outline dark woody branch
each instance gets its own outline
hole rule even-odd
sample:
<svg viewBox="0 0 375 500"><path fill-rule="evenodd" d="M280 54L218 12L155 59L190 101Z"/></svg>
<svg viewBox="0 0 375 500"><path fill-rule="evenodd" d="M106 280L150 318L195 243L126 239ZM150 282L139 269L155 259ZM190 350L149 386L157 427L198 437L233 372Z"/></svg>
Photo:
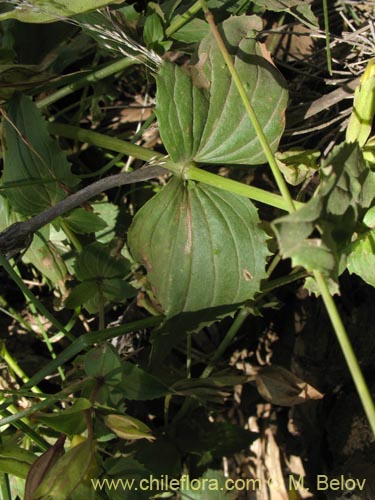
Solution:
<svg viewBox="0 0 375 500"><path fill-rule="evenodd" d="M159 166L147 166L133 172L116 174L97 181L75 193L70 195L52 207L31 218L26 221L14 223L6 229L0 233L0 252L10 258L25 248L31 243L33 235L35 232L58 217L63 215L86 202L93 197L107 190L120 186L147 180L164 175L169 171Z"/></svg>

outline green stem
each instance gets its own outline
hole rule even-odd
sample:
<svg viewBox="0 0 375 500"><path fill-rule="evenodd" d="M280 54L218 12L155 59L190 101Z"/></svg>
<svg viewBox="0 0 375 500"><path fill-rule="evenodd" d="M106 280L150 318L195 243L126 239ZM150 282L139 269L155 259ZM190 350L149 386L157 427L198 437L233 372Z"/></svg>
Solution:
<svg viewBox="0 0 375 500"><path fill-rule="evenodd" d="M20 431L37 445L42 451L46 451L50 447L47 441L35 431L25 422L20 419L26 415L19 417L19 413L13 414L7 410L2 410L0 413L4 420L7 419L11 419L12 426L16 428L16 429Z"/></svg>
<svg viewBox="0 0 375 500"><path fill-rule="evenodd" d="M165 33L166 37L169 37L178 30L184 25L191 20L194 15L201 9L201 4L200 0L198 0L187 10L181 15L175 18L174 19L171 24L166 30Z"/></svg>
<svg viewBox="0 0 375 500"><path fill-rule="evenodd" d="M8 474L4 473L0 473L0 486L1 498L4 500L12 500L11 495L10 489L9 478Z"/></svg>
<svg viewBox="0 0 375 500"><path fill-rule="evenodd" d="M96 82L121 71L137 63L137 61L131 58L123 58L106 66L86 75L77 81L65 86L44 98L36 102L37 108L44 108L52 104L62 98L72 93L90 83Z"/></svg>
<svg viewBox="0 0 375 500"><path fill-rule="evenodd" d="M326 48L327 66L329 74L331 77L332 75L332 62L330 44L330 37L329 20L328 9L327 0L323 0L323 4L324 26L325 30Z"/></svg>
<svg viewBox="0 0 375 500"><path fill-rule="evenodd" d="M314 271L314 277L320 290L321 294L341 348L357 390L358 394L374 435L375 435L375 409L373 399L366 383L344 326L334 301L330 293L325 279L320 272Z"/></svg>
<svg viewBox="0 0 375 500"><path fill-rule="evenodd" d="M186 179L193 180L207 184L251 199L282 210L288 211L289 206L288 202L279 195L272 193L256 187L247 185L234 180L211 173L194 166L190 166L186 171ZM300 202L295 203L296 207L302 207L304 204ZM168 164L166 164L165 167L168 168Z"/></svg>
<svg viewBox="0 0 375 500"><path fill-rule="evenodd" d="M0 355L8 366L15 374L24 384L28 382L29 378L21 368L16 361L11 355L7 349L4 340L1 344ZM31 392L37 393L41 393L40 389L36 386L31 388Z"/></svg>
<svg viewBox="0 0 375 500"><path fill-rule="evenodd" d="M230 344L240 328L251 312L251 309L245 307L240 310L230 328L227 332L224 338L216 350L208 365L207 365L200 378L207 378L215 367L215 364L219 358L220 359Z"/></svg>
<svg viewBox="0 0 375 500"><path fill-rule="evenodd" d="M60 219L61 228L62 228L65 234L70 241L74 247L79 253L82 252L83 248L81 243L75 233L69 227L63 219Z"/></svg>
<svg viewBox="0 0 375 500"><path fill-rule="evenodd" d="M54 134L88 143L97 146L131 156L144 161L159 160L165 161L162 166L179 175L182 167L174 164L164 155L126 141L81 128L63 124L51 123L49 126L49 131ZM206 171L191 164L184 171L184 178L208 184L266 204L283 210L288 211L289 204L279 195L220 176ZM294 202L297 207L303 206L303 203Z"/></svg>
<svg viewBox="0 0 375 500"><path fill-rule="evenodd" d="M95 146L125 154L129 156L133 156L138 159L145 161L150 161L155 158L163 159L164 155L126 141L88 130L82 128L64 124L50 123L48 126L50 133L75 140L95 145Z"/></svg>

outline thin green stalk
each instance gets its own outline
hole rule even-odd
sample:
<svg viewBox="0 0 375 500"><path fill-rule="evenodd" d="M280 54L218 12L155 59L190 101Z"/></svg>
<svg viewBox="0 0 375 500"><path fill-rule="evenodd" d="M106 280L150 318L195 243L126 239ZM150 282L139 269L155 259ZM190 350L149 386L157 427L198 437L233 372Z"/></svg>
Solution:
<svg viewBox="0 0 375 500"><path fill-rule="evenodd" d="M8 366L14 373L24 384L28 382L29 378L21 368L16 361L11 355L7 349L4 340L1 344L0 355ZM31 388L31 392L37 393L41 393L40 389L36 386Z"/></svg>
<svg viewBox="0 0 375 500"><path fill-rule="evenodd" d="M46 451L49 447L49 443L25 422L21 418L27 415L23 415L19 416L19 413L12 414L9 410L1 410L0 415L5 419L11 419L13 422L7 422L13 424L11 425L20 431L38 446L42 451ZM2 425L0 422L0 429Z"/></svg>
<svg viewBox="0 0 375 500"><path fill-rule="evenodd" d="M288 211L289 203L279 195L264 190L256 187L247 185L237 181L206 171L194 166L190 166L186 171L186 179L193 180L207 184L251 199L282 210ZM300 202L294 202L297 207L302 207L304 204ZM168 164L166 164L164 168L168 168Z"/></svg>
<svg viewBox="0 0 375 500"><path fill-rule="evenodd" d="M75 233L69 227L64 220L61 220L60 224L65 234L70 241L74 247L79 253L82 252L83 248L81 243Z"/></svg>
<svg viewBox="0 0 375 500"><path fill-rule="evenodd" d="M335 303L329 291L326 279L320 272L315 271L313 274L322 296L323 301L329 315L336 335L346 360L355 385L370 425L375 435L375 406L354 353L344 326L341 319ZM270 148L248 99L247 95L222 38L216 26L212 15L207 8L206 2L202 0L202 6L208 21L233 79L241 96L244 105L253 124L268 160L276 182L288 207L290 213L295 212L295 206L285 182L277 166Z"/></svg>
<svg viewBox="0 0 375 500"><path fill-rule="evenodd" d="M323 0L323 5L324 25L325 31L326 49L327 65L328 71L330 76L332 76L332 62L330 44L330 37L329 20L328 9L327 0Z"/></svg>
<svg viewBox="0 0 375 500"><path fill-rule="evenodd" d="M240 310L224 338L216 350L210 361L201 375L200 378L207 378L215 367L217 360L221 358L242 325L247 318L251 313L251 309L246 307L240 309Z"/></svg>
<svg viewBox="0 0 375 500"><path fill-rule="evenodd" d="M62 98L72 93L90 83L96 82L121 71L137 63L137 61L131 58L122 58L110 64L91 73L87 74L77 81L65 86L42 99L36 102L37 107L41 109L50 105Z"/></svg>
<svg viewBox="0 0 375 500"><path fill-rule="evenodd" d="M25 285L22 280L15 271L3 254L0 253L0 264L6 271L10 277L16 284L27 298L35 305L36 309L50 321L57 330L62 332L69 340L74 341L75 337L69 332L63 326L45 307Z"/></svg>
<svg viewBox="0 0 375 500"><path fill-rule="evenodd" d="M330 293L325 279L320 272L314 271L314 277L321 293L323 300L336 334L339 343L350 371L351 375L356 387L358 394L372 430L375 436L375 409L373 400L354 352L346 331L334 301Z"/></svg>
<svg viewBox="0 0 375 500"><path fill-rule="evenodd" d="M1 495L0 495L3 500L12 500L11 495L10 487L9 478L8 474L0 472L0 491Z"/></svg>
<svg viewBox="0 0 375 500"><path fill-rule="evenodd" d="M145 161L158 160L165 161L162 166L177 174L181 172L181 165L175 165L170 161L164 155L126 141L88 130L68 125L52 123L49 126L49 131L54 134L88 143L93 145L128 155ZM184 173L184 178L208 184L272 206L287 211L289 206L287 202L279 195L214 174L197 167L192 164L185 168ZM295 203L297 207L304 205L301 203Z"/></svg>
<svg viewBox="0 0 375 500"><path fill-rule="evenodd" d="M192 19L197 12L201 9L201 5L200 0L197 0L192 6L181 15L177 17L176 16L170 26L166 29L165 34L168 38L169 37L184 25Z"/></svg>
<svg viewBox="0 0 375 500"><path fill-rule="evenodd" d="M129 156L133 156L138 159L145 161L150 161L156 158L162 159L165 156L152 150L136 145L126 141L88 130L82 128L64 124L50 123L48 126L50 133L75 140L95 145L95 146L125 154Z"/></svg>

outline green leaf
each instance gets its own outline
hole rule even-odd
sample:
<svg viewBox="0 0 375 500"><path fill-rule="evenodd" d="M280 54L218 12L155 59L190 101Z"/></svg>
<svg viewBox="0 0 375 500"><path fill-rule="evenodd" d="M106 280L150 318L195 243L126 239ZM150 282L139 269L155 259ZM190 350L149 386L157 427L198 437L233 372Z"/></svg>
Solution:
<svg viewBox="0 0 375 500"><path fill-rule="evenodd" d="M95 299L99 300L99 291L96 282L88 281L84 281L73 288L70 292L69 296L64 300L65 307L75 309L75 308Z"/></svg>
<svg viewBox="0 0 375 500"><path fill-rule="evenodd" d="M348 256L348 260L347 267L350 273L358 274L365 282L374 287L375 287L375 231L374 227L375 207L372 207L366 214L363 222L368 225L369 229L365 233L360 235L356 241L351 245L351 251Z"/></svg>
<svg viewBox="0 0 375 500"><path fill-rule="evenodd" d="M150 428L145 424L139 420L133 417L126 415L111 414L105 416L104 419L105 424L119 437L126 440L132 440L145 439L149 441L153 441L156 437L152 436Z"/></svg>
<svg viewBox="0 0 375 500"><path fill-rule="evenodd" d="M208 23L202 20L203 19L194 18L187 23L178 30L172 35L172 38L180 42L189 43L187 44L200 42L209 32L209 27Z"/></svg>
<svg viewBox="0 0 375 500"><path fill-rule="evenodd" d="M96 231L95 236L96 241L103 243L108 243L114 239L115 235L115 228L119 211L119 208L115 205L107 201L99 202L93 204L94 212L102 219L106 222L106 228Z"/></svg>
<svg viewBox="0 0 375 500"><path fill-rule="evenodd" d="M101 303L116 302L123 303L128 299L136 296L138 291L123 279L113 278L111 279L104 279L100 281L92 280L86 280L74 287L70 292L64 303L67 308L74 308L83 305L91 315L98 312Z"/></svg>
<svg viewBox="0 0 375 500"><path fill-rule="evenodd" d="M77 258L75 266L76 277L81 281L97 279L116 278L125 276L130 271L130 264L123 256L113 256L111 253L111 247L102 243L95 242L86 246Z"/></svg>
<svg viewBox="0 0 375 500"><path fill-rule="evenodd" d="M255 433L244 429L238 425L232 424L225 422L210 422L201 413L193 414L192 418L187 421L182 421L177 428L177 436L176 438L178 446L184 453L192 453L197 454L209 452L213 458L222 458L223 455L228 456L240 451L245 448L259 436Z"/></svg>
<svg viewBox="0 0 375 500"><path fill-rule="evenodd" d="M36 498L42 497L51 500L67 500L76 487L83 481L94 459L95 447L92 439L88 439L72 448L59 459L48 471L44 479L37 489L35 493Z"/></svg>
<svg viewBox="0 0 375 500"><path fill-rule="evenodd" d="M26 263L30 263L52 283L54 287L59 288L62 293L66 292L65 282L67 278L68 274L67 268L64 260L54 244L49 239L49 230L50 226L47 226L38 231L38 233L34 235L32 243L21 259Z"/></svg>
<svg viewBox="0 0 375 500"><path fill-rule="evenodd" d="M64 221L72 231L81 234L89 233L93 233L105 229L107 226L106 222L102 219L94 212L90 212L82 208L77 208L70 214L64 217Z"/></svg>
<svg viewBox="0 0 375 500"><path fill-rule="evenodd" d="M164 36L164 32L162 23L161 19L157 13L153 13L148 15L147 16L145 22L143 34L144 40L147 46L148 47L152 48L154 44L163 40Z"/></svg>
<svg viewBox="0 0 375 500"><path fill-rule="evenodd" d="M129 362L124 362L122 365L122 382L115 387L122 393L124 398L131 400L150 400L163 397L170 392L169 388L161 381L156 377L148 373L134 364Z"/></svg>
<svg viewBox="0 0 375 500"><path fill-rule="evenodd" d="M356 141L360 146L364 146L371 132L373 119L375 112L375 84L374 80L375 72L375 59L371 59L368 63L365 71L360 80L360 83L355 91L354 97L353 108L348 124L346 134L346 142L352 142Z"/></svg>
<svg viewBox="0 0 375 500"><path fill-rule="evenodd" d="M0 446L0 472L11 474L24 479L27 475L31 465L32 465L36 458L36 456L31 452L19 447L15 444L9 444Z"/></svg>
<svg viewBox="0 0 375 500"><path fill-rule="evenodd" d="M148 273L148 278L167 316L171 316L183 312L199 311L203 309L238 304L253 297L260 287L260 282L265 276L265 265L268 252L266 244L266 235L260 227L256 209L249 200L225 191L202 184L190 184L186 186L180 179L174 178L136 214L128 233L128 244L135 259L144 265Z"/></svg>
<svg viewBox="0 0 375 500"><path fill-rule="evenodd" d="M365 208L369 207L373 200L375 191L375 175L364 162L363 155L359 147L355 144L348 144L344 143L334 148L332 152L322 165L321 170L321 183L313 198L300 209L289 215L276 220L272 225L278 238L281 253L285 257L291 257L294 266L300 265L311 271L318 270L334 281L345 268L345 254L349 253L349 248L353 234ZM314 230L318 230L320 234L313 235Z"/></svg>
<svg viewBox="0 0 375 500"><path fill-rule="evenodd" d="M53 446L49 448L36 459L29 470L25 484L24 496L24 500L31 500L35 499L35 492L45 477L49 470L64 453L64 445L66 438L65 434L61 434Z"/></svg>
<svg viewBox="0 0 375 500"><path fill-rule="evenodd" d="M319 399L323 398L323 394L288 370L280 366L273 365L261 368L258 372L255 378L258 391L263 398L275 405L288 406L292 406L304 403L311 399Z"/></svg>
<svg viewBox="0 0 375 500"><path fill-rule="evenodd" d="M36 106L28 97L21 95L16 95L9 102L6 109L8 119L3 120L4 138L3 142L4 166L2 183L14 183L14 187L4 191L13 209L21 214L30 216L35 215L49 207L54 205L67 195L61 185L73 186L78 179L70 173L70 166L64 154L59 148L56 142L51 139L47 131L46 123ZM16 187L18 182L25 184ZM32 181L29 185L24 181Z"/></svg>
<svg viewBox="0 0 375 500"><path fill-rule="evenodd" d="M87 375L93 377L97 377L104 378L114 370L121 368L121 360L118 353L114 347L108 343L104 343L99 347L92 349L85 355L84 362L84 368Z"/></svg>
<svg viewBox="0 0 375 500"><path fill-rule="evenodd" d="M194 484L194 488L190 487L182 487L180 491L181 499L184 500L202 500L203 498L206 500L234 500L237 496L237 492L233 491L228 491L226 488L226 479L222 472L210 469L208 469L196 484L201 485L201 486L198 490Z"/></svg>
<svg viewBox="0 0 375 500"><path fill-rule="evenodd" d="M44 413L40 412L34 414L35 420L43 423L51 428L69 435L79 434L85 430L87 424L85 419L84 410L91 408L91 404L87 399L81 398L77 398L71 407L65 410L49 413Z"/></svg>
<svg viewBox="0 0 375 500"><path fill-rule="evenodd" d="M66 264L56 247L50 240L50 233L51 225L47 225L39 230L34 236L31 244L25 253L22 258L23 262L33 264L54 286L59 288L62 294L66 293L65 281L68 274ZM21 222L24 218L12 210L7 199L0 195L0 230L3 230L14 222Z"/></svg>
<svg viewBox="0 0 375 500"><path fill-rule="evenodd" d="M319 28L319 24L317 18L311 10L311 6L303 0L253 0L254 4L267 10L278 12L287 12L295 17L300 21L309 27L314 28Z"/></svg>
<svg viewBox="0 0 375 500"><path fill-rule="evenodd" d="M135 484L139 485L139 481L145 478L149 478L152 472L146 468L144 464L128 456L126 457L116 457L107 459L104 463L106 474L110 477L120 478L124 480L134 481ZM138 488L137 490L133 489L126 492L126 500L149 500L150 495L150 491L142 491ZM115 491L107 486L106 489L107 496L113 500L124 500L124 492L119 490Z"/></svg>
<svg viewBox="0 0 375 500"><path fill-rule="evenodd" d="M11 11L0 14L0 21L7 19L15 19L22 22L29 23L40 23L53 22L63 17L67 17L93 10L99 9L110 4L122 3L122 0L35 0L30 0L27 2L21 2Z"/></svg>
<svg viewBox="0 0 375 500"><path fill-rule="evenodd" d="M137 290L128 283L122 279L116 278L110 279L103 279L102 284L102 291L105 297L114 302L124 302L126 299L134 297L137 295Z"/></svg>
<svg viewBox="0 0 375 500"><path fill-rule="evenodd" d="M275 159L286 181L293 186L298 185L307 180L311 179L318 169L317 160L320 156L320 152L315 150L306 150L297 147L294 149L283 152L275 152Z"/></svg>
<svg viewBox="0 0 375 500"><path fill-rule="evenodd" d="M176 162L185 162L191 160L204 163L259 164L265 161L264 152L244 107L240 96L211 31L199 45L196 64L185 69L164 62L157 76L157 106L155 111L158 118L160 133L164 144L172 160ZM227 47L234 60L235 67L243 83L249 98L272 150L276 150L284 128L284 115L287 99L286 84L281 75L269 60L269 56L264 47L254 39L255 30L262 30L261 20L255 16L242 16L229 18L221 26L226 39Z"/></svg>

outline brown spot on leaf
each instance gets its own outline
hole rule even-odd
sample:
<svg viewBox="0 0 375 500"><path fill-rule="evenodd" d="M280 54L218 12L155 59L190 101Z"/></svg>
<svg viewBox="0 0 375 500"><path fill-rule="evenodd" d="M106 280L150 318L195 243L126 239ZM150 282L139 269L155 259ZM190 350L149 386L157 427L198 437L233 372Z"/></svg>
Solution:
<svg viewBox="0 0 375 500"><path fill-rule="evenodd" d="M147 270L149 272L153 271L152 270L152 265L146 253L144 252L142 252L141 255L142 262L144 266Z"/></svg>
<svg viewBox="0 0 375 500"><path fill-rule="evenodd" d="M254 278L252 274L251 274L249 270L245 269L243 269L242 274L245 280L248 281L252 281Z"/></svg>

